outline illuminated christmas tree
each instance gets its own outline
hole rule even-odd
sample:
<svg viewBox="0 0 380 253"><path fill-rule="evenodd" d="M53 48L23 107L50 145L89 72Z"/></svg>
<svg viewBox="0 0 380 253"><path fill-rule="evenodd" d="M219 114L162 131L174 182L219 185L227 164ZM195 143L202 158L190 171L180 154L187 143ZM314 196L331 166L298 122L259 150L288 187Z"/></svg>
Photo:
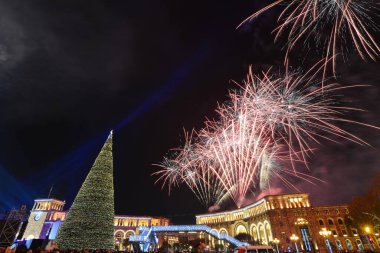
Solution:
<svg viewBox="0 0 380 253"><path fill-rule="evenodd" d="M114 213L114 196L113 173L112 138L112 131L101 150L77 195L59 232L57 239L58 246L62 249L114 249L114 229L113 225Z"/></svg>

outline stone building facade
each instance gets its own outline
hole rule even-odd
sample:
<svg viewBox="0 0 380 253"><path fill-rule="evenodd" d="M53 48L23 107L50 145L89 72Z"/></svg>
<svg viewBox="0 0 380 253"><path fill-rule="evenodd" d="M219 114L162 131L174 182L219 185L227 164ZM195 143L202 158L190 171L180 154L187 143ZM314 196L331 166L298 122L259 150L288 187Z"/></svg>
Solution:
<svg viewBox="0 0 380 253"><path fill-rule="evenodd" d="M224 233L233 236L243 233L249 234L256 243L267 245L273 245L278 239L278 246L281 251L294 251L297 244L298 250L328 252L329 245L334 251L339 250L363 250L366 242L364 237L359 235L359 229L351 226L348 206L344 205L336 206L311 206L308 194L304 193L297 194L271 195L266 196L252 204L238 209L230 211L198 215L196 217L196 223L208 225L220 233ZM323 237L319 232L325 229L332 232L330 236ZM298 236L298 240L292 240L292 235Z"/></svg>

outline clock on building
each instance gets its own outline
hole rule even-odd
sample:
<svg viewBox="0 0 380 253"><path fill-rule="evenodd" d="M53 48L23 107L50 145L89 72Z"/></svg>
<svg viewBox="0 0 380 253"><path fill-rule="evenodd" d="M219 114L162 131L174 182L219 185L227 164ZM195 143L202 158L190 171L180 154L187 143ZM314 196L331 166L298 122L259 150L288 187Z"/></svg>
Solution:
<svg viewBox="0 0 380 253"><path fill-rule="evenodd" d="M39 214L38 212L34 217L35 222L36 221L40 220L41 216L40 212Z"/></svg>

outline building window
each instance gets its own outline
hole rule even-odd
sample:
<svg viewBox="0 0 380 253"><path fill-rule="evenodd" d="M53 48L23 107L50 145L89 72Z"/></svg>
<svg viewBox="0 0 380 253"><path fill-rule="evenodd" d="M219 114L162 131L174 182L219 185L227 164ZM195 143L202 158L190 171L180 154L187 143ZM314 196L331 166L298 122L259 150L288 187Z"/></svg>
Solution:
<svg viewBox="0 0 380 253"><path fill-rule="evenodd" d="M339 225L344 225L344 223L342 219L340 218L338 218L338 221Z"/></svg>
<svg viewBox="0 0 380 253"><path fill-rule="evenodd" d="M347 234L346 230L343 229L342 232L343 236L347 236Z"/></svg>
<svg viewBox="0 0 380 253"><path fill-rule="evenodd" d="M324 226L324 221L320 219L319 222L320 226Z"/></svg>
<svg viewBox="0 0 380 253"><path fill-rule="evenodd" d="M359 250L364 250L364 247L361 241L362 240L357 239L356 241L357 247Z"/></svg>
<svg viewBox="0 0 380 253"><path fill-rule="evenodd" d="M336 230L330 230L332 231L332 235L335 237L339 236L338 235Z"/></svg>
<svg viewBox="0 0 380 253"><path fill-rule="evenodd" d="M328 219L329 226L330 225L334 225L334 223L332 219Z"/></svg>
<svg viewBox="0 0 380 253"><path fill-rule="evenodd" d="M346 243L348 250L353 250L353 247L351 241L348 239L346 239Z"/></svg>
<svg viewBox="0 0 380 253"><path fill-rule="evenodd" d="M351 230L354 236L358 236L358 233L356 229L353 229Z"/></svg>
<svg viewBox="0 0 380 253"><path fill-rule="evenodd" d="M338 240L336 240L336 243L337 247L339 250L343 250L343 248L341 242Z"/></svg>

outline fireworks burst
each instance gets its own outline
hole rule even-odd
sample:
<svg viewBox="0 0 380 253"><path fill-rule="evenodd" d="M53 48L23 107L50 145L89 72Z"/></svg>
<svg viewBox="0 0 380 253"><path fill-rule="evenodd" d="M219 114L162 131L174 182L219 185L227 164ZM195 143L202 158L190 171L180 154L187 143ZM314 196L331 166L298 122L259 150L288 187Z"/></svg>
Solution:
<svg viewBox="0 0 380 253"><path fill-rule="evenodd" d="M341 87L336 83L327 84L323 88L320 82L316 82L316 76L323 71L325 61L321 61L304 74L288 71L282 76L271 74L270 70L259 75L255 75L250 68L247 79L241 84L237 83L238 89L230 91L228 101L218 105L216 111L219 116L217 120L206 120L204 127L198 131L194 131L190 134L186 134L184 146L174 150L170 158L165 158L163 163L159 165L162 169L154 174L160 175L158 181L163 181L163 185L176 185L184 183L191 189L202 203L207 206L219 205L230 197L239 208L249 193L267 188L272 177L276 176L287 185L293 186L287 178L291 176L303 179L312 183L317 179L296 170L297 164L303 164L307 166L308 159L313 150L314 146L324 139L335 141L343 138L362 145L368 144L359 138L339 127L337 123L344 122L366 125L361 123L345 119L342 113L358 109L338 105L333 94L337 91L348 87Z"/></svg>
<svg viewBox="0 0 380 253"><path fill-rule="evenodd" d="M287 64L289 53L300 41L306 45L309 42L319 45L323 48L323 59L333 58L332 63L333 72L335 75L336 69L336 55L344 52L348 40L351 42L362 59L370 58L374 61L379 56L380 48L371 32L378 31L378 27L375 22L371 17L375 11L378 11L378 4L373 2L373 0L278 0L261 9L243 21L239 26L257 17L263 13L276 6L284 4L285 6L278 19L279 26L272 31L275 33L275 41L277 41L282 34L287 33L287 45L285 61ZM326 60L325 69L328 62Z"/></svg>
<svg viewBox="0 0 380 253"><path fill-rule="evenodd" d="M172 186L178 186L183 183L185 183L203 205L207 207L221 204L228 196L228 195L221 181L210 171L205 163L207 160L201 155L197 149L198 144L193 144L194 139L192 135L196 134L194 131L190 134L185 131L185 143L183 147L175 149L173 149L170 155L171 158L165 157L162 163L156 165L163 169L152 174L159 176L158 181L163 181L163 186L168 185L170 194Z"/></svg>

